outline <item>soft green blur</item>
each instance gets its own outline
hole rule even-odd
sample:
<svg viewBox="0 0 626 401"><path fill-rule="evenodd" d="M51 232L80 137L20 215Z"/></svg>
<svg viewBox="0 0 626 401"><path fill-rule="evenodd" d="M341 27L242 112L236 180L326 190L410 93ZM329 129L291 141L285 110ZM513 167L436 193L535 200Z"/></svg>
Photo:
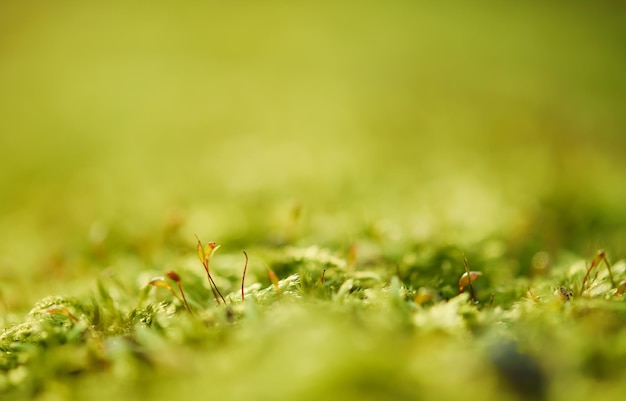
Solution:
<svg viewBox="0 0 626 401"><path fill-rule="evenodd" d="M624 298L615 287L626 278L626 244L626 51L626 8L618 1L272 1L50 1L0 0L0 390L14 388L13 399L274 399L427 399L458 400L465 397L512 401L524 398L497 381L503 367L492 360L500 351L515 363L528 353L550 383L539 392L549 400L621 399L624 385ZM230 307L216 307L195 254L195 236L223 245L211 267ZM194 314L193 318L162 288L150 288L148 281L172 268L181 274ZM469 305L467 293L456 297L464 253L481 276L474 285L480 305ZM602 247L614 265L615 284L599 266L584 287L585 264ZM244 248L250 256L246 301L238 301ZM282 295L275 292L266 275L269 265L283 281ZM521 353L498 349L501 340L515 340ZM65 304L74 318L49 308Z"/></svg>
<svg viewBox="0 0 626 401"><path fill-rule="evenodd" d="M624 163L626 116L626 68L624 7L612 1L584 2L466 2L360 1L327 2L3 1L0 5L0 273L4 308L28 307L34 299L66 287L68 282L86 280L110 261L97 257L100 247L138 253L148 261L163 245L194 246L193 234L231 244L301 242L345 246L365 232L376 230L413 243L432 239L468 246L492 236L503 241L510 257L518 259L522 270L535 252L567 250L586 256L602 246L621 256L626 249ZM300 209L301 219L291 218Z"/></svg>

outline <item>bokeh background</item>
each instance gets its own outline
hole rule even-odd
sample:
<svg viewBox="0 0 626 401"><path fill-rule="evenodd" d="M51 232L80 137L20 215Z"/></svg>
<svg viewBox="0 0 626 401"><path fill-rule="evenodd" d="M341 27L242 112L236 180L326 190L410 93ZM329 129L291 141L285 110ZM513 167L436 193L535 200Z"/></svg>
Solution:
<svg viewBox="0 0 626 401"><path fill-rule="evenodd" d="M469 249L484 240L497 240L499 252L516 261L522 274L537 252L570 252L587 257L602 246L617 258L626 252L625 170L626 138L626 9L621 1L393 1L231 1L140 1L86 2L2 0L0 4L0 292L4 310L27 309L36 298L88 281L112 262L111 253L131 254L147 265L158 267L162 252L193 252L194 234L235 247L311 242L339 249L366 235L376 235L389 241L453 243Z"/></svg>

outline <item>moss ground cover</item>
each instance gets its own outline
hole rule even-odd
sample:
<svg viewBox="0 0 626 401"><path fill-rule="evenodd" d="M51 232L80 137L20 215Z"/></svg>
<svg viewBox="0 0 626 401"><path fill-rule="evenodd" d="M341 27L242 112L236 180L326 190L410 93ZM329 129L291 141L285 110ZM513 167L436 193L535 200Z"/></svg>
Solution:
<svg viewBox="0 0 626 401"><path fill-rule="evenodd" d="M547 400L622 399L625 381L626 191L624 176L626 81L624 8L616 2L447 2L438 5L419 2L204 2L114 2L106 4L2 1L0 11L0 398L9 400L120 399L424 399Z"/></svg>

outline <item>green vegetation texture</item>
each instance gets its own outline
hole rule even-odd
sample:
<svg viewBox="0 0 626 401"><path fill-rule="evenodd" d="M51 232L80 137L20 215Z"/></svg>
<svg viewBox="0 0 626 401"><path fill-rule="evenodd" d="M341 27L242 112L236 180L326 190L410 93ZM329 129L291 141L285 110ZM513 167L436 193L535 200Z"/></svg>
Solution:
<svg viewBox="0 0 626 401"><path fill-rule="evenodd" d="M626 386L626 170L626 7L619 1L272 1L2 1L0 7L0 398L4 400L353 400L553 400L622 399ZM210 275L225 300L216 297L197 253L195 236L221 245L210 257ZM458 291L466 257L469 269L482 274ZM183 301L170 270L178 273L188 306ZM242 301L241 286L246 257L250 256Z"/></svg>

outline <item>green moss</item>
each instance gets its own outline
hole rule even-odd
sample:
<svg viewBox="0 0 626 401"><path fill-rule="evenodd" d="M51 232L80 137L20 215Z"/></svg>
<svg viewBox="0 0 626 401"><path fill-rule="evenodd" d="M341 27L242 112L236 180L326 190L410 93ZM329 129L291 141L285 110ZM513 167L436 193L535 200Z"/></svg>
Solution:
<svg viewBox="0 0 626 401"><path fill-rule="evenodd" d="M556 266L551 277L509 282L512 287L528 285L527 291L510 304L517 290L500 291L506 284L478 286L483 276L474 281L476 291L494 294L494 299L508 297L506 302L472 303L468 292L446 299L434 288L406 286L397 276L381 274L386 266L355 266L349 269L343 260L319 249L302 252L285 248L285 260L290 260L290 271L300 271L278 281L278 292L272 283L264 287L248 282L244 302L237 291L226 295L227 305L217 305L206 288L187 288L189 298L206 300L207 306L200 308L196 302L191 314L167 291L137 289L134 293L136 307L129 312L115 309L118 301L101 282L90 302L71 297L50 296L38 302L22 323L5 328L0 338L2 391L12 397L51 395L66 388L71 394L94 397L110 395L113 389L99 390L90 384L95 376L137 390L148 385L146 392L167 400L172 387L191 397L190 388L217 390L226 399L250 396L275 397L279 399L322 397L378 399L389 396L410 399L428 394L450 399L463 395L466 380L471 380L472 389L495 399L509 393L511 397L562 398L550 393L572 379L587 386L620 386L626 347L622 322L626 308L605 274L594 275L583 295L561 296L559 279L567 283L580 281L577 265ZM620 262L614 274L620 281L626 277ZM453 278L458 279L463 271L458 264ZM326 268L329 275L321 283L321 273ZM53 313L64 307L74 318L64 313ZM203 376L210 384L200 384Z"/></svg>

